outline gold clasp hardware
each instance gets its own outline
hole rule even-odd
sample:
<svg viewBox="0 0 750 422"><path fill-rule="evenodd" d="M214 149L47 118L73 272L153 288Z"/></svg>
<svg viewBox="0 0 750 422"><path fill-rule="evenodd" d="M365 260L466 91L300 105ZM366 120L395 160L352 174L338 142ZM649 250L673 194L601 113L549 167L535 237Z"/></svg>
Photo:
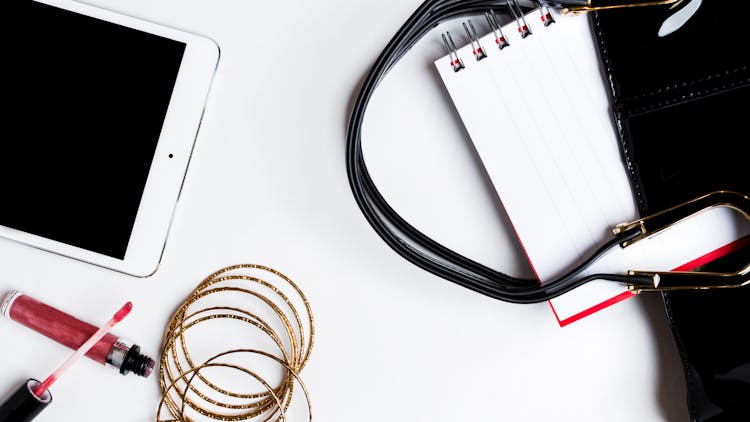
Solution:
<svg viewBox="0 0 750 422"><path fill-rule="evenodd" d="M733 191L715 191L660 212L632 222L620 224L612 230L614 235L622 238L621 247L626 247L662 231L693 215L717 207L728 207L744 215L746 219L750 220L750 197ZM629 290L634 293L646 291L703 290L707 289L736 288L750 285L750 262L744 268L735 272L666 271L628 271L629 276L642 276L651 280L648 284L634 284L629 286Z"/></svg>
<svg viewBox="0 0 750 422"><path fill-rule="evenodd" d="M634 7L657 6L676 4L684 0L661 0L639 1L608 2L609 4L596 5L601 1L593 0L588 0L586 5L580 6L569 6L561 9L561 14L579 14L579 13L596 11Z"/></svg>

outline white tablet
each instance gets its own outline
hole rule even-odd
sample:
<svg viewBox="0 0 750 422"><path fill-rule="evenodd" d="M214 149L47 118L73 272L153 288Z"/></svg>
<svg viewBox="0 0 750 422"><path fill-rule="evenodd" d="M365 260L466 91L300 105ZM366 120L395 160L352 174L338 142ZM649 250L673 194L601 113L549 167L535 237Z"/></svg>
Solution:
<svg viewBox="0 0 750 422"><path fill-rule="evenodd" d="M41 249L136 276L150 276L158 268L171 221L197 135L209 89L220 57L217 44L205 37L68 0L3 0L0 6L3 22L0 26L3 111L0 116L0 236Z"/></svg>

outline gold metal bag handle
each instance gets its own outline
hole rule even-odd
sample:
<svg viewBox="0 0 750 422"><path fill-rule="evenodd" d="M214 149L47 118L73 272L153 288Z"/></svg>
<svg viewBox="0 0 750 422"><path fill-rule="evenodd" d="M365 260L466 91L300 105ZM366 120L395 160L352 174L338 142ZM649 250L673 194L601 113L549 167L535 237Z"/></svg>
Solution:
<svg viewBox="0 0 750 422"><path fill-rule="evenodd" d="M654 6L659 6L676 4L684 0L661 0L618 2L606 2L607 4L602 4L603 2L595 0L588 0L586 5L580 6L569 6L561 9L561 14L577 14L587 12L635 7Z"/></svg>
<svg viewBox="0 0 750 422"><path fill-rule="evenodd" d="M665 210L632 222L620 224L613 229L614 234L621 237L628 233L632 234L619 244L624 248L656 234L696 214L713 208L722 207L730 208L742 214L746 219L750 220L750 197L737 192L723 190L712 192ZM629 290L634 293L651 291L699 290L725 288L736 288L750 285L750 261L746 266L735 272L668 271L628 271L628 276L644 276L651 279L650 284L629 284Z"/></svg>

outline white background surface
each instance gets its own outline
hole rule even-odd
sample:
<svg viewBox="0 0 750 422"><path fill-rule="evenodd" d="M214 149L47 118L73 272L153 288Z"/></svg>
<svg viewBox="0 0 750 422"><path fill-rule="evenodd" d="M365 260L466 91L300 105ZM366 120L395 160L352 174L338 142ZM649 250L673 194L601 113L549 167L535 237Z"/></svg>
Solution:
<svg viewBox="0 0 750 422"><path fill-rule="evenodd" d="M684 382L676 350L656 295L637 297L561 329L546 304L516 305L492 300L422 271L393 253L367 224L353 200L346 177L344 155L346 126L350 104L359 83L385 43L420 2L413 0L349 0L266 2L243 0L99 0L95 4L209 36L222 46L222 58L159 272L149 279L134 278L0 240L0 289L18 289L91 322L103 322L125 301L132 300L135 310L114 332L140 344L145 352L157 359L162 333L172 312L204 277L223 266L252 262L274 267L298 282L312 303L318 333L311 360L301 375L311 393L315 421L687 421ZM437 29L428 35L396 68L376 92L364 131L365 152L374 178L394 207L407 219L439 241L493 267L517 275L529 275L497 201L478 166L466 136L432 64L443 53ZM51 388L55 400L37 421L153 421L160 395L157 378L125 377L84 359ZM0 394L6 395L29 377L43 378L66 358L70 351L9 320L0 320ZM441 27L460 35L460 22ZM301 410L293 420L306 420Z"/></svg>

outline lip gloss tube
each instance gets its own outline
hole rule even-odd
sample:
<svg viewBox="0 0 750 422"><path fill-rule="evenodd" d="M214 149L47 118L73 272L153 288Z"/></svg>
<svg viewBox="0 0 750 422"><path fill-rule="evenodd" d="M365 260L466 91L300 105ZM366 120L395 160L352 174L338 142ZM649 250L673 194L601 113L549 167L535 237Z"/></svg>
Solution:
<svg viewBox="0 0 750 422"><path fill-rule="evenodd" d="M82 345L97 331L98 327L78 319L58 309L54 308L18 291L14 290L6 294L0 305L0 314L46 336L47 337L74 350L78 349ZM142 377L148 377L155 366L155 361L151 358L140 353L140 346L136 345L129 341L111 334L107 334L84 355L95 361L119 371L123 376L131 372Z"/></svg>

